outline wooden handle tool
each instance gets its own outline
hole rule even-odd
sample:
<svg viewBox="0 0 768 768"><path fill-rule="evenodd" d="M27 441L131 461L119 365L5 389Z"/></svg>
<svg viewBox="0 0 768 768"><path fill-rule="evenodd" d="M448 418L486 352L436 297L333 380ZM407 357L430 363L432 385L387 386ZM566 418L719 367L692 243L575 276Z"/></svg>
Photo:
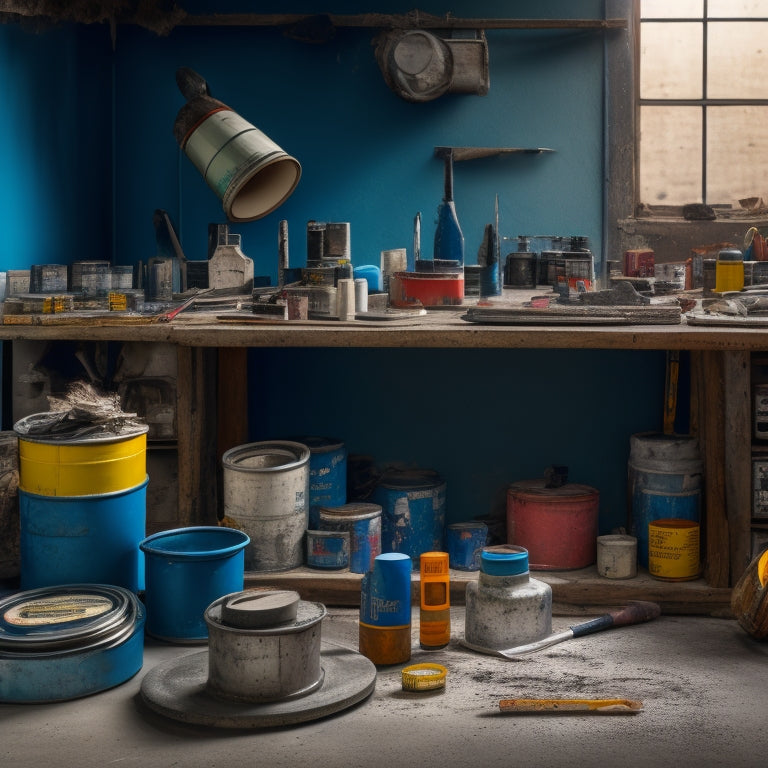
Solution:
<svg viewBox="0 0 768 768"><path fill-rule="evenodd" d="M634 714L642 711L643 707L642 702L629 699L577 699L502 699L499 703L499 708L502 713L585 713L608 714Z"/></svg>

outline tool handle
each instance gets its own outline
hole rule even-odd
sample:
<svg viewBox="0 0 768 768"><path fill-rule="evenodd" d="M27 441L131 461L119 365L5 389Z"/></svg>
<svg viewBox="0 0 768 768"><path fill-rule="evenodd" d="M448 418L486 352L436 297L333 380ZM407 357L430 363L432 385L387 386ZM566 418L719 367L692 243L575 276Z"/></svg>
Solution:
<svg viewBox="0 0 768 768"><path fill-rule="evenodd" d="M498 704L501 712L515 713L546 712L581 712L588 711L602 713L638 712L642 710L642 702L628 699L501 699Z"/></svg>
<svg viewBox="0 0 768 768"><path fill-rule="evenodd" d="M570 627L574 637L579 637L613 627L626 626L652 620L660 615L660 606L655 603L643 601L632 601L623 609L605 614L592 620Z"/></svg>

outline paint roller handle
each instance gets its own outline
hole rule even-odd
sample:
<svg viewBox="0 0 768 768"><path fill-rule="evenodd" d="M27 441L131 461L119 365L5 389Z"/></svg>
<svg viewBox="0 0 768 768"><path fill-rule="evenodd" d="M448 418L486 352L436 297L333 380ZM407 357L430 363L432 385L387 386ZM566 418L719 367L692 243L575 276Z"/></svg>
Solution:
<svg viewBox="0 0 768 768"><path fill-rule="evenodd" d="M649 621L656 618L660 615L660 606L655 603L644 601L632 601L623 609L611 612L592 620L570 627L574 637L578 637L615 627L626 626Z"/></svg>

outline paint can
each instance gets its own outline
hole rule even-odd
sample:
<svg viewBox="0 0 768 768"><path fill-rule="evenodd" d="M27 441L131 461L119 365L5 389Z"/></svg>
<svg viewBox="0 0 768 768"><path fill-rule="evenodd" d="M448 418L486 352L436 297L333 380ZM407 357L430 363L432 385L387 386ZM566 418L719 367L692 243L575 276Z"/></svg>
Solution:
<svg viewBox="0 0 768 768"><path fill-rule="evenodd" d="M414 568L419 569L419 557L422 552L443 550L446 502L446 482L432 469L388 469L382 476L371 497L382 509L382 552L400 552L406 554L412 559Z"/></svg>
<svg viewBox="0 0 768 768"><path fill-rule="evenodd" d="M231 518L251 539L245 550L245 569L264 572L289 570L304 564L305 532L308 526L308 508L310 477L310 450L305 444L289 441L265 441L241 445L228 450L222 455L223 475L223 503L225 516Z"/></svg>
<svg viewBox="0 0 768 768"><path fill-rule="evenodd" d="M684 581L696 579L700 576L700 527L698 522L685 519L659 519L649 523L648 528L649 552L649 572L652 577L666 581Z"/></svg>
<svg viewBox="0 0 768 768"><path fill-rule="evenodd" d="M204 615L205 609L215 600L225 595L243 590L244 580L244 549L249 542L249 536L242 531L220 526L201 526L162 531L145 538L139 545L145 556L146 578L146 632L154 637L173 643L185 643L205 641L208 636Z"/></svg>
<svg viewBox="0 0 768 768"><path fill-rule="evenodd" d="M373 566L374 559L381 553L382 508L378 504L363 502L354 502L335 507L321 507L319 513L320 529L326 531L346 531L349 535L349 570L354 573L367 573Z"/></svg>
<svg viewBox="0 0 768 768"><path fill-rule="evenodd" d="M252 221L267 215L281 205L291 194L297 185L301 174L301 165L266 135L224 104L199 91L179 110L174 126L174 134L178 144L203 177L210 188L222 201L224 211L230 221Z"/></svg>
<svg viewBox="0 0 768 768"><path fill-rule="evenodd" d="M513 252L506 256L504 272L504 283L505 287L516 288L535 288L537 283L537 272L536 268L537 254L530 252Z"/></svg>
<svg viewBox="0 0 768 768"><path fill-rule="evenodd" d="M293 441L307 446L310 452L309 467L309 500L308 527L314 531L320 528L319 508L341 506L347 502L347 450L343 441L335 437L313 436L301 436L289 438Z"/></svg>
<svg viewBox="0 0 768 768"><path fill-rule="evenodd" d="M67 269L66 265L54 264L33 264L30 268L30 286L29 291L34 294L55 293L62 293L67 291L68 283Z"/></svg>
<svg viewBox="0 0 768 768"><path fill-rule="evenodd" d="M550 585L530 577L528 552L522 546L500 545L483 548L478 580L468 582L466 587L465 630L465 640L470 644L484 649L501 650L539 640L549 635L552 629L552 590Z"/></svg>
<svg viewBox="0 0 768 768"><path fill-rule="evenodd" d="M19 438L19 458L20 488L28 493L51 496L81 496L110 493L136 487L144 481L146 476L146 448L148 425L134 425L117 434L108 432L80 439L68 439L35 433L35 426L49 414L33 414L16 422L14 429Z"/></svg>
<svg viewBox="0 0 768 768"><path fill-rule="evenodd" d="M76 699L120 685L135 675L142 668L143 658L145 612L142 604L132 592L112 585L88 584L72 584L15 593L0 600L0 701L7 703L40 703Z"/></svg>
<svg viewBox="0 0 768 768"><path fill-rule="evenodd" d="M382 287L383 291L389 293L391 276L397 272L405 272L407 269L407 250L404 248L382 250L380 253L380 264Z"/></svg>
<svg viewBox="0 0 768 768"><path fill-rule="evenodd" d="M74 583L100 583L116 585L136 592L144 588L144 566L139 544L145 536L146 518L146 489L149 478L145 475L144 482L132 489L116 492L83 496L42 496L19 489L20 534L20 583L23 590Z"/></svg>
<svg viewBox="0 0 768 768"><path fill-rule="evenodd" d="M766 586L768 582L768 549L765 549L754 556L735 586L732 591L731 598L731 609L734 616L742 628L750 635L758 640L765 640L768 636L768 590Z"/></svg>
<svg viewBox="0 0 768 768"><path fill-rule="evenodd" d="M464 276L463 271L454 273L444 272L396 272L391 275L389 286L390 303L394 306L412 305L419 302L425 307L434 306L449 306L462 304L464 299Z"/></svg>
<svg viewBox="0 0 768 768"><path fill-rule="evenodd" d="M636 577L637 569L637 539L633 536L622 534L610 534L597 537L597 571L600 576L611 579L624 579Z"/></svg>
<svg viewBox="0 0 768 768"><path fill-rule="evenodd" d="M554 488L547 487L544 478L513 483L507 492L507 542L527 549L531 570L560 570L585 568L596 561L596 540L598 529L599 503L599 492L590 486L570 483Z"/></svg>
<svg viewBox="0 0 768 768"><path fill-rule="evenodd" d="M670 435L653 432L633 434L630 439L630 454L628 464L628 490L631 508L630 533L638 539L638 563L643 568L649 567L648 523L661 519L684 519L699 523L703 482L703 464L696 439L692 436Z"/></svg>
<svg viewBox="0 0 768 768"><path fill-rule="evenodd" d="M482 549L487 545L488 531L488 525L479 521L466 521L448 525L446 531L446 547L448 552L450 569L467 571L479 571Z"/></svg>
<svg viewBox="0 0 768 768"><path fill-rule="evenodd" d="M348 531L334 530L307 530L306 535L307 557L307 567L325 570L340 570L348 568L350 563L350 535Z"/></svg>
<svg viewBox="0 0 768 768"><path fill-rule="evenodd" d="M407 662L411 656L411 581L412 565L411 558L402 553L384 553L375 558L372 569L364 575L361 584L361 594L359 628L359 652L377 665L389 665Z"/></svg>

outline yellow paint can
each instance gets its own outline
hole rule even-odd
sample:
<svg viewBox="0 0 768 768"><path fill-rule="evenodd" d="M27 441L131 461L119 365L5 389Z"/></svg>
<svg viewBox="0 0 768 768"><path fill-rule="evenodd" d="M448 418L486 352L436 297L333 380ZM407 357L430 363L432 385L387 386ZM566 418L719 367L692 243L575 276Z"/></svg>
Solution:
<svg viewBox="0 0 768 768"><path fill-rule="evenodd" d="M50 439L41 439L19 436L19 488L27 492L43 496L83 496L123 491L140 485L146 480L146 439L147 427L143 426L119 435L69 441Z"/></svg>
<svg viewBox="0 0 768 768"><path fill-rule="evenodd" d="M685 519L670 518L652 521L648 524L649 546L649 572L652 577L662 580L673 581L693 580L700 576L700 527L698 522Z"/></svg>

